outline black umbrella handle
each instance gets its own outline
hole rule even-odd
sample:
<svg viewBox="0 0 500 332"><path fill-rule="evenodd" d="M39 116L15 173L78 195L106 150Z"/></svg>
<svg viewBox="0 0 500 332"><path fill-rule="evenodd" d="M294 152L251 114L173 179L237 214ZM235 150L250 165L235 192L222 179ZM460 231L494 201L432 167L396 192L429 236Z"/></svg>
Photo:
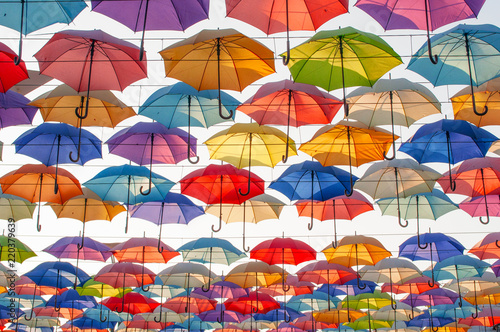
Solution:
<svg viewBox="0 0 500 332"><path fill-rule="evenodd" d="M479 112L477 111L475 98L473 87L472 70L470 50L468 35L466 32L464 35L466 51L468 66L470 85L472 101L473 110L476 115L479 116L484 116L488 112L488 108L485 104L483 112Z"/></svg>
<svg viewBox="0 0 500 332"><path fill-rule="evenodd" d="M143 191L143 186L140 187L140 193L144 196L146 196L150 194L151 193L152 185L152 175L153 159L154 139L155 135L153 134L155 133L151 134L151 145L150 158L149 177L149 182L148 184L149 186L147 191Z"/></svg>
<svg viewBox="0 0 500 332"><path fill-rule="evenodd" d="M395 159L396 155L395 142L394 125L394 121L393 102L393 93L392 89L389 93L390 99L390 107L391 121L392 145L393 153L392 157L387 157L385 150L383 153L383 156L385 160L391 160Z"/></svg>
<svg viewBox="0 0 500 332"><path fill-rule="evenodd" d="M283 65L287 66L289 64L290 58L290 49L289 30L289 13L288 0L286 0L285 3L286 26L286 38L287 48L286 55L282 57Z"/></svg>
<svg viewBox="0 0 500 332"><path fill-rule="evenodd" d="M216 44L217 64L217 75L218 83L218 101L219 115L222 119L227 120L231 119L232 118L234 114L233 110L230 109L228 110L229 114L228 116L224 116L222 113L221 91L221 83L220 62L220 55L221 51L220 47L221 45L220 37L216 38Z"/></svg>
<svg viewBox="0 0 500 332"><path fill-rule="evenodd" d="M432 63L436 65L438 63L438 59L437 55L433 55L432 52L432 47L430 37L429 17L428 2L428 0L424 0L425 7L426 25L427 40L428 52L429 58Z"/></svg>
<svg viewBox="0 0 500 332"><path fill-rule="evenodd" d="M483 224L485 225L489 223L490 219L488 205L486 191L484 177L484 173L483 168L480 169L482 182L483 190L483 195L485 206L486 215L486 219L484 222L481 215L479 218L479 221Z"/></svg>
<svg viewBox="0 0 500 332"><path fill-rule="evenodd" d="M21 0L21 10L20 25L20 29L19 48L18 54L14 59L14 63L17 67L21 62L22 52L23 31L24 23L25 0Z"/></svg>
<svg viewBox="0 0 500 332"><path fill-rule="evenodd" d="M191 129L191 95L189 95L188 98L188 136L187 141L187 158L190 164L196 164L198 163L200 159L199 156L195 156L195 157L192 161L190 153L191 151L191 133L190 135Z"/></svg>
<svg viewBox="0 0 500 332"><path fill-rule="evenodd" d="M244 194L241 190L241 188L238 189L239 194L242 196L246 196L250 194L251 188L251 168L252 148L252 133L250 133L249 136L249 149L248 174L247 190Z"/></svg>

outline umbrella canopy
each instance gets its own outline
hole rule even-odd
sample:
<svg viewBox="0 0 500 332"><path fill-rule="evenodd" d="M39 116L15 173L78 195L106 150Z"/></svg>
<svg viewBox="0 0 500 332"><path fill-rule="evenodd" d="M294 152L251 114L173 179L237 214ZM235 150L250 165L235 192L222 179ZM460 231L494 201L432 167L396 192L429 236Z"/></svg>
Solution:
<svg viewBox="0 0 500 332"><path fill-rule="evenodd" d="M94 281L102 282L115 288L124 287L141 287L141 286L154 283L155 276L157 275L142 265L135 264L130 262L121 262L117 263L109 264L100 269L94 277Z"/></svg>
<svg viewBox="0 0 500 332"><path fill-rule="evenodd" d="M102 304L114 311L120 312L125 312L129 313L133 315L140 313L148 312L152 312L157 307L161 305L154 300L137 293L131 292L126 294L121 298L114 297L110 297L102 301Z"/></svg>
<svg viewBox="0 0 500 332"><path fill-rule="evenodd" d="M27 259L37 256L37 254L25 244L17 238L3 235L0 235L0 261L5 261L21 263Z"/></svg>
<svg viewBox="0 0 500 332"><path fill-rule="evenodd" d="M213 263L229 265L247 256L235 247L228 241L224 239L201 237L197 239L186 243L176 250L181 253L184 261L192 261L202 263Z"/></svg>
<svg viewBox="0 0 500 332"><path fill-rule="evenodd" d="M272 265L273 264L284 264L299 265L300 263L316 259L316 250L304 242L290 238L279 238L279 237L271 240L267 240L260 243L250 251L250 258L260 260Z"/></svg>
<svg viewBox="0 0 500 332"><path fill-rule="evenodd" d="M30 271L23 275L31 279L36 284L40 286L50 286L60 288L73 287L71 286L82 284L89 280L90 278L84 271L66 262L42 262Z"/></svg>
<svg viewBox="0 0 500 332"><path fill-rule="evenodd" d="M223 303L226 309L238 312L242 314L259 313L266 313L272 310L280 308L279 304L274 298L269 295L255 292L251 292L249 295L227 300Z"/></svg>
<svg viewBox="0 0 500 332"><path fill-rule="evenodd" d="M257 287L264 286L264 287L281 282L281 281L288 273L278 266L268 264L261 261L255 261L238 265L228 272L224 280L237 284L241 287L245 288L257 286Z"/></svg>
<svg viewBox="0 0 500 332"><path fill-rule="evenodd" d="M23 219L29 219L33 218L34 211L36 207L36 203L32 203L27 200L15 196L0 194L0 218L7 220L12 219L15 221Z"/></svg>
<svg viewBox="0 0 500 332"><path fill-rule="evenodd" d="M158 273L158 276L162 281L164 285L177 286L187 289L194 287L201 287L208 283L213 277L212 273L205 265L191 262L182 262L166 268Z"/></svg>
<svg viewBox="0 0 500 332"><path fill-rule="evenodd" d="M28 78L28 72L26 67L25 62L20 60L20 56L18 57L16 53L6 45L0 42L0 64L1 62L0 71L0 93L4 93L19 82ZM7 7L2 7L3 12Z"/></svg>
<svg viewBox="0 0 500 332"><path fill-rule="evenodd" d="M352 236L344 236L334 248L331 244L322 250L326 258L329 263L336 263L348 267L362 265L373 265L383 259L392 255L376 238L359 235Z"/></svg>
<svg viewBox="0 0 500 332"><path fill-rule="evenodd" d="M115 258L120 262L152 263L166 263L173 258L179 255L179 253L171 247L160 241L154 238L138 237L134 238L131 238L111 248L110 250Z"/></svg>
<svg viewBox="0 0 500 332"><path fill-rule="evenodd" d="M78 92L65 84L58 86L54 89L41 95L28 104L38 107L44 121L64 122L75 127L79 126L80 119L75 113L75 108L82 108L86 103L85 99L87 92ZM88 115L85 119L82 119L81 126L115 127L122 121L135 115L135 111L120 100L111 92L107 90L98 90L89 92Z"/></svg>
<svg viewBox="0 0 500 332"><path fill-rule="evenodd" d="M51 254L57 258L75 258L79 257L81 259L105 262L112 254L109 247L98 241L88 238L86 240L82 248L78 247L81 243L81 237L63 237L44 249L43 251Z"/></svg>
<svg viewBox="0 0 500 332"><path fill-rule="evenodd" d="M14 91L10 90L0 94L0 128L5 128L10 126L14 126L24 124L31 124L34 117L37 111L37 108L28 104L31 101L22 95Z"/></svg>
<svg viewBox="0 0 500 332"><path fill-rule="evenodd" d="M350 27L335 30L318 32L309 40L290 50L290 61L288 65L295 82L314 84L321 87L328 91L334 90L339 88L343 88L345 115L349 115L345 95L345 88L353 86L371 86L388 71L402 63L401 58L383 39L373 34L360 31Z"/></svg>
<svg viewBox="0 0 500 332"><path fill-rule="evenodd" d="M473 246L468 252L475 255L480 259L500 259L500 246L499 248L500 240L500 232L493 232L488 234L480 241Z"/></svg>
<svg viewBox="0 0 500 332"><path fill-rule="evenodd" d="M456 255L461 255L465 249L463 245L455 239L442 233L425 233L418 236L414 236L404 241L399 247L399 256L405 257L411 260L429 260L437 262Z"/></svg>

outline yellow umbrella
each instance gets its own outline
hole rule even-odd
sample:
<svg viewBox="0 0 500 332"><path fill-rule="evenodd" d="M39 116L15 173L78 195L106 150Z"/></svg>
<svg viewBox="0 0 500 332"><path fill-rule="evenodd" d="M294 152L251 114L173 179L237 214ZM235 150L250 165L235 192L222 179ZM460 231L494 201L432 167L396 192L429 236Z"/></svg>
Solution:
<svg viewBox="0 0 500 332"><path fill-rule="evenodd" d="M275 128L255 123L246 124L242 123L236 123L229 128L218 133L209 138L204 144L208 147L211 159L216 159L225 161L239 168L249 167L249 173L252 166L264 166L273 167L282 160L283 151L288 147L288 155L297 155L295 142L289 138L287 146L287 137L285 133ZM246 194L239 191L242 196L248 195L249 189ZM250 176L247 188L250 189Z"/></svg>
<svg viewBox="0 0 500 332"><path fill-rule="evenodd" d="M251 249L245 246L245 223L251 223L255 224L263 220L278 219L285 204L279 200L267 194L262 194L245 201L241 204L220 204L210 205L205 209L205 213L211 214L215 216L222 216L222 220L227 223L239 222L243 222L243 231L242 235L243 241L243 249L246 253Z"/></svg>
<svg viewBox="0 0 500 332"><path fill-rule="evenodd" d="M498 111L500 111L500 79L498 78L487 82L474 89L472 94L470 87L465 88L456 93L451 99L455 119L465 120L477 126L500 125L500 120L498 117Z"/></svg>
<svg viewBox="0 0 500 332"><path fill-rule="evenodd" d="M107 297L122 297L127 293L133 290L130 288L115 288L107 284L101 282L95 281L93 277L90 279L81 286L76 287L75 290L82 296L86 295L91 296L102 298Z"/></svg>
<svg viewBox="0 0 500 332"><path fill-rule="evenodd" d="M126 105L115 96L112 92L105 90L89 91L89 101L88 116L84 119L80 119L76 114L85 104L87 92L79 92L64 84L57 87L53 90L43 94L28 104L38 107L42 116L45 121L63 122L76 127L80 125L79 121L81 121L81 126L115 127L119 123L128 118L136 115L134 110Z"/></svg>
<svg viewBox="0 0 500 332"><path fill-rule="evenodd" d="M357 310L351 310L348 308L336 308L338 309L324 310L318 311L313 313L313 316L316 321L322 322L330 324L338 324L338 325L349 322L354 321L368 314Z"/></svg>
<svg viewBox="0 0 500 332"><path fill-rule="evenodd" d="M220 94L221 89L240 91L255 81L275 72L274 55L272 51L262 44L244 35L233 29L222 29L220 30L204 30L193 36L171 45L160 52L164 62L166 76L178 79L190 85L199 90L217 89L219 93L219 115L227 120L233 116L232 110L228 116L223 116L221 111Z"/></svg>

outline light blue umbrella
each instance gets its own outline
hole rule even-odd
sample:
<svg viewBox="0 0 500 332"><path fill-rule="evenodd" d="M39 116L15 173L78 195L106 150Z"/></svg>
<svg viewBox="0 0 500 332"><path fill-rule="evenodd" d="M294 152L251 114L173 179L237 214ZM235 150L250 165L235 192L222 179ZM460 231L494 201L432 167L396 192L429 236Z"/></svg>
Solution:
<svg viewBox="0 0 500 332"><path fill-rule="evenodd" d="M56 23L64 23L68 24L72 22L75 17L87 7L85 0L45 0L29 1L7 0L2 2L0 9L0 25L13 29L20 32L19 49L18 56L15 60L17 65L21 59L22 49L22 36Z"/></svg>
<svg viewBox="0 0 500 332"><path fill-rule="evenodd" d="M192 126L207 128L223 121L234 120L235 110L240 102L228 94L220 91L223 118L219 114L218 90L207 90L199 91L184 82L179 82L173 85L161 88L152 94L139 109L138 114L151 118L166 126L167 128L188 127L188 136ZM187 159L192 163L197 163L199 158L192 160L190 155ZM189 139L188 144L188 151L189 151L191 143Z"/></svg>
<svg viewBox="0 0 500 332"><path fill-rule="evenodd" d="M478 25L469 25L461 24L449 30L434 36L430 39L431 49L425 44L413 55L407 68L419 74L427 79L435 86L454 84L466 84L470 85L474 111L478 116L486 114L487 108L482 112L478 112L475 107L475 100L473 86L478 86L500 75L500 28L490 24ZM437 61L429 61L429 50L438 56Z"/></svg>
<svg viewBox="0 0 500 332"><path fill-rule="evenodd" d="M150 201L160 201L164 200L169 191L175 184L175 183L160 175L152 173L150 178L150 170L144 166L123 165L119 166L112 166L105 169L83 184L88 188L94 192L105 201L117 201L126 203L128 206ZM151 190L147 195L142 194L142 188L148 185L149 182ZM125 233L128 229L128 213L127 215Z"/></svg>

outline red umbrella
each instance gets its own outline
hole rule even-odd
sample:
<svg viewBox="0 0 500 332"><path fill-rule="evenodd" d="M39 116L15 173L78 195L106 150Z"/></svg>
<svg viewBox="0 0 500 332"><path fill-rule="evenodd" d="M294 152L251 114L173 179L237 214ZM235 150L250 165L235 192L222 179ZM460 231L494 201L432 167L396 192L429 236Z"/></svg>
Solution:
<svg viewBox="0 0 500 332"><path fill-rule="evenodd" d="M287 293L294 296L299 295L307 294L311 294L314 290L316 288L314 284L308 281L300 281L298 277L294 275L289 275L284 283L274 284L259 288L259 292L268 294L272 296L279 296L284 295Z"/></svg>
<svg viewBox="0 0 500 332"><path fill-rule="evenodd" d="M242 314L261 313L266 313L272 310L279 309L281 305L272 297L270 295L256 292L250 292L249 295L227 300L224 303L226 310L230 310L238 312Z"/></svg>
<svg viewBox="0 0 500 332"><path fill-rule="evenodd" d="M4 93L12 87L19 82L28 78L28 74L27 69L25 63L21 60L17 66L14 59L18 56L9 47L2 43L0 43L0 92Z"/></svg>
<svg viewBox="0 0 500 332"><path fill-rule="evenodd" d="M120 313L124 311L133 315L140 313L151 312L160 305L160 303L141 294L133 292L129 292L121 298L115 297L110 297L102 301L102 304L109 308L111 310L116 311Z"/></svg>
<svg viewBox="0 0 500 332"><path fill-rule="evenodd" d="M83 109L83 96L80 105L75 105L75 112L79 120L80 133L82 121L88 116L89 94L90 90L118 90L122 91L133 82L147 77L146 59L139 60L140 52L139 48L133 44L119 39L98 30L85 31L67 30L56 34L33 56L38 60L41 74L53 77L65 83L78 92L87 91L85 106ZM79 147L76 159L70 158L75 162L79 160L80 154Z"/></svg>
<svg viewBox="0 0 500 332"><path fill-rule="evenodd" d="M297 265L303 262L316 259L316 250L304 242L290 238L278 238L261 242L250 251L250 258L263 261L271 265L274 264L286 264Z"/></svg>
<svg viewBox="0 0 500 332"><path fill-rule="evenodd" d="M220 212L222 213L222 203L235 204L241 204L245 201L253 197L264 193L264 180L254 174L250 174L250 182L249 181L249 172L245 170L241 170L230 164L224 165L210 165L205 168L196 170L190 173L180 180L182 194L188 195L198 199L208 204L221 204ZM220 215L219 220L219 227L217 230L212 226L213 232L218 232L222 225L222 215ZM243 192L247 190L248 183L250 183L248 194L242 196L239 191Z"/></svg>
<svg viewBox="0 0 500 332"><path fill-rule="evenodd" d="M311 124L329 124L333 119L342 105L338 99L331 95L321 91L316 86L300 83L296 83L290 80L281 80L283 81L266 83L258 89L255 95L236 108L238 110L248 115L261 125L271 124L278 125L287 125L287 145L285 149L285 155L281 158L284 164L288 158L289 130L290 126L298 127Z"/></svg>
<svg viewBox="0 0 500 332"><path fill-rule="evenodd" d="M153 284L156 276L152 271L140 265L127 262L117 263L107 265L104 267L95 275L94 280L100 282L107 284L115 288L126 287L140 287L146 284Z"/></svg>
<svg viewBox="0 0 500 332"><path fill-rule="evenodd" d="M418 294L422 293L431 289L439 288L440 286L438 282L436 282L430 287L431 282L431 278L427 276L421 276L409 280L402 283L392 283L392 292L396 294ZM383 283L381 290L383 292L391 292L391 287L390 283Z"/></svg>
<svg viewBox="0 0 500 332"><path fill-rule="evenodd" d="M196 314L207 311L211 310L215 310L217 304L217 300L209 299L198 294L191 294L188 296L178 296L170 299L165 302L162 306L171 310L177 313L181 313Z"/></svg>
<svg viewBox="0 0 500 332"><path fill-rule="evenodd" d="M158 239L142 237L144 238L131 238L126 241L115 246L110 250L115 258L120 262L152 263L166 263L173 258L181 254Z"/></svg>
<svg viewBox="0 0 500 332"><path fill-rule="evenodd" d="M336 221L337 219L352 220L357 216L368 211L374 210L373 206L363 195L354 190L351 196L342 195L323 201L300 200L295 203L299 216L306 216L311 218L311 221L308 227L310 231L312 229L313 217L322 221L327 220L333 220L334 224L334 242L337 243Z"/></svg>

